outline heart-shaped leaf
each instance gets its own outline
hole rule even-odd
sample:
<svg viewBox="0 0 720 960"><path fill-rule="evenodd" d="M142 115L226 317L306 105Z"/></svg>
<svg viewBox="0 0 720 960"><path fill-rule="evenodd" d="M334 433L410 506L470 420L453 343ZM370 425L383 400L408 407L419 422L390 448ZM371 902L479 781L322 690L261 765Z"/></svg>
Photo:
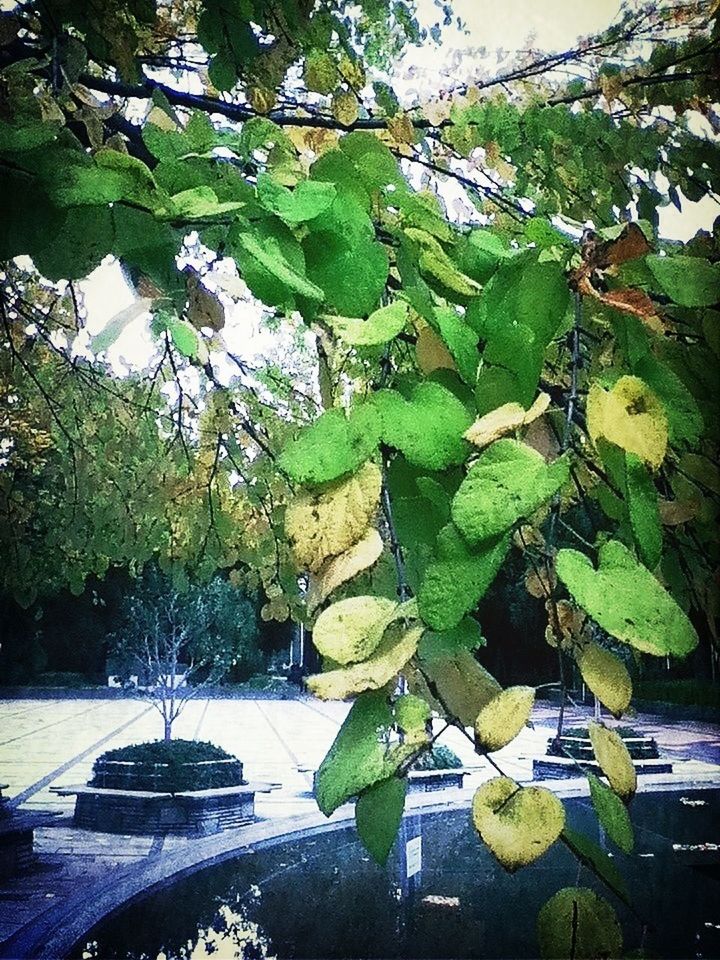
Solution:
<svg viewBox="0 0 720 960"><path fill-rule="evenodd" d="M541 957L555 960L594 960L601 957L621 957L623 940L621 928L614 910L607 902L587 888L568 887L557 892L542 908L538 916L537 928Z"/></svg>
<svg viewBox="0 0 720 960"><path fill-rule="evenodd" d="M521 787L508 777L499 777L486 782L477 790L473 799L472 814L475 827L484 842L499 862L510 872L532 863L548 850L561 834L565 821L564 807L558 798L548 790L538 787Z"/></svg>

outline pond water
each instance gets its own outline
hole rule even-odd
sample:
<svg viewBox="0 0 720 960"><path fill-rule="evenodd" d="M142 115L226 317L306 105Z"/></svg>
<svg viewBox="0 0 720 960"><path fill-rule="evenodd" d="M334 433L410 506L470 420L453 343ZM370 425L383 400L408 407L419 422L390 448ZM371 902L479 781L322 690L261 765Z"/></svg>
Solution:
<svg viewBox="0 0 720 960"><path fill-rule="evenodd" d="M720 792L706 790L636 796L631 811L636 833L636 852L628 857L615 850L615 860L627 883L635 913L627 909L559 844L533 865L511 876L499 867L474 834L467 810L409 816L385 869L374 864L362 848L352 826L268 846L202 870L132 904L91 931L73 950L72 957L143 958L286 958L522 958L538 956L534 922L541 905L562 886L587 885L613 903L623 923L626 955L675 958L720 957L720 868L717 850L692 848L720 841ZM566 800L569 824L603 845L604 841L588 799ZM417 864L417 839L413 841L408 863L405 844L418 836L422 847L420 871L407 878Z"/></svg>

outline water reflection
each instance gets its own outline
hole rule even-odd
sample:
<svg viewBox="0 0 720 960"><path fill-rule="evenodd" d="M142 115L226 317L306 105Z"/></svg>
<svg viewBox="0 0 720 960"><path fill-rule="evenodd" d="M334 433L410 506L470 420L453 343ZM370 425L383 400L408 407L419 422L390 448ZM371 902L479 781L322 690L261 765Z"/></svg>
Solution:
<svg viewBox="0 0 720 960"><path fill-rule="evenodd" d="M408 818L387 868L377 868L361 847L352 828L314 836L242 856L189 877L137 903L95 929L74 953L75 957L142 960L196 960L209 957L254 960L262 958L537 957L535 918L542 904L561 887L578 883L578 864L569 852L559 844L546 857L512 877L505 873L481 845L469 825L467 811ZM636 797L631 810L637 834L635 854L625 857L604 839L588 801L567 802L570 825L611 850L630 890L634 912L624 907L582 868L579 880L612 902L623 922L626 952L642 948L654 957L720 957L720 868L713 847L718 839L720 801L717 792L689 792ZM422 861L419 871L408 878L410 858L405 856L405 844L417 835L422 837Z"/></svg>

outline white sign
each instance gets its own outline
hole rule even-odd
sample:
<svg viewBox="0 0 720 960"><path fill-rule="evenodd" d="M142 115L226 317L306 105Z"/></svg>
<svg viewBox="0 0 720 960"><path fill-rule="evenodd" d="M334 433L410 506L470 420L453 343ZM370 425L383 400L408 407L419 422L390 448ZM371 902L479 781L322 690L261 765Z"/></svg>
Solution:
<svg viewBox="0 0 720 960"><path fill-rule="evenodd" d="M420 872L422 863L422 839L420 835L407 841L406 846L406 876L409 878Z"/></svg>

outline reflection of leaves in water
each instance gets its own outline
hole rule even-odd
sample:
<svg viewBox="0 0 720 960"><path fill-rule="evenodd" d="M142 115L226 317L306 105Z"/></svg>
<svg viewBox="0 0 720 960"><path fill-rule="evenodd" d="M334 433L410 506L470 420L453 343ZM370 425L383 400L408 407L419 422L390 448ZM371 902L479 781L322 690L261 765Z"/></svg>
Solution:
<svg viewBox="0 0 720 960"><path fill-rule="evenodd" d="M200 929L197 942L191 952L184 955L190 960L202 960L209 955L237 958L237 960L271 960L268 951L268 941L257 923L248 920L245 908L239 904L232 906L223 903L218 909L217 914L212 924L206 929ZM174 960L159 954L157 960Z"/></svg>

